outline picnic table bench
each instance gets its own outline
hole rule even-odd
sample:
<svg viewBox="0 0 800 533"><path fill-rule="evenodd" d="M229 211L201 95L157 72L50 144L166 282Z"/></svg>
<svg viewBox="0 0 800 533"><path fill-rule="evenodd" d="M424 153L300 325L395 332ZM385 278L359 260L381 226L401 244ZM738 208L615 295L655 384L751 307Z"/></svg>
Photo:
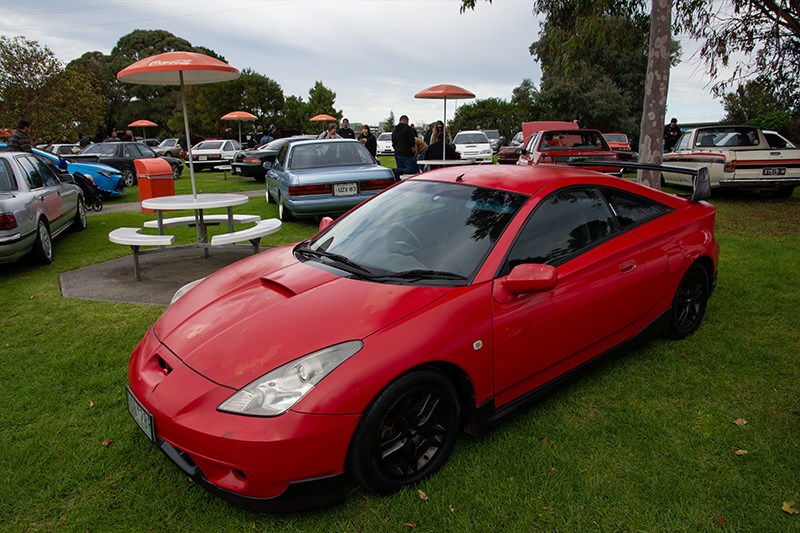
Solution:
<svg viewBox="0 0 800 533"><path fill-rule="evenodd" d="M110 241L113 243L130 246L132 251L134 266L134 275L137 280L141 280L139 261L140 249L141 246L167 246L172 244L174 240L174 235L152 235L139 233L142 228L122 227L111 231L108 235Z"/></svg>

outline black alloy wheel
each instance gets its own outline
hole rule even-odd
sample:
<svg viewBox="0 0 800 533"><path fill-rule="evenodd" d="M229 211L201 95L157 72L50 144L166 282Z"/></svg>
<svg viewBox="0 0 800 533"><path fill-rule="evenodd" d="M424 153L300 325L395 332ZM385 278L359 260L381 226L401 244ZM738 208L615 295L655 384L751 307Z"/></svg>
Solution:
<svg viewBox="0 0 800 533"><path fill-rule="evenodd" d="M121 170L123 182L126 187L131 187L135 184L136 180L134 172L132 168L126 166Z"/></svg>
<svg viewBox="0 0 800 533"><path fill-rule="evenodd" d="M76 214L72 225L72 229L76 231L81 231L87 228L87 215L85 202L82 196L78 197Z"/></svg>
<svg viewBox="0 0 800 533"><path fill-rule="evenodd" d="M680 283L673 299L670 316L670 337L679 339L689 336L698 329L703 319L709 296L709 283L708 276L704 268L696 262L687 270Z"/></svg>
<svg viewBox="0 0 800 533"><path fill-rule="evenodd" d="M359 483L380 494L388 494L418 481L438 471L448 459L453 449L460 428L461 408L457 391L450 379L439 371L431 369L422 369L402 376L393 382L377 396L363 417L354 435L348 457L348 471Z"/></svg>

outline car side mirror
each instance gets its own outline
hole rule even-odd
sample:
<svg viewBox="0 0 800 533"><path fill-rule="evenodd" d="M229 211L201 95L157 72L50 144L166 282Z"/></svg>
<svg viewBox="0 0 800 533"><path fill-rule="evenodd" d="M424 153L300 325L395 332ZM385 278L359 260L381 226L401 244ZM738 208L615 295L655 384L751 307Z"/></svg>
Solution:
<svg viewBox="0 0 800 533"><path fill-rule="evenodd" d="M517 148L515 151L516 156L517 155L520 155L527 154L527 152L526 150L521 148Z"/></svg>
<svg viewBox="0 0 800 533"><path fill-rule="evenodd" d="M701 167L693 179L693 191L691 197L690 196L691 201L697 201L706 200L711 197L710 175L707 167Z"/></svg>
<svg viewBox="0 0 800 533"><path fill-rule="evenodd" d="M557 271L553 266L541 264L520 264L513 268L506 278L506 282L507 290L513 294L524 294L549 291L555 288L557 284Z"/></svg>
<svg viewBox="0 0 800 533"><path fill-rule="evenodd" d="M319 231L323 231L331 225L332 225L334 221L332 217L326 216L327 217L323 217L320 221L319 227Z"/></svg>

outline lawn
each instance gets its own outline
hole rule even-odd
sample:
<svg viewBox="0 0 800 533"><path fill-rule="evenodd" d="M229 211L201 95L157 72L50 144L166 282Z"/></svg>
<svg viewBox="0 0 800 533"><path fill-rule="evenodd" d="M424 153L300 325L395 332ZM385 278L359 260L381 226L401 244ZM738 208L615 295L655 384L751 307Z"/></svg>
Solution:
<svg viewBox="0 0 800 533"><path fill-rule="evenodd" d="M718 286L711 299L704 324L696 334L682 341L657 340L621 357L555 393L482 438L462 436L451 459L441 472L414 488L383 498L351 484L346 504L322 511L289 515L260 515L234 508L192 483L144 438L127 413L124 391L129 353L164 308L66 299L60 296L58 273L129 254L129 249L108 243L107 232L121 225L139 225L153 216L136 213L103 213L90 217L88 230L55 240L56 261L50 266L0 265L2 345L0 355L0 467L5 473L0 484L0 530L33 531L60 529L95 531L507 531L800 531L800 517L781 510L786 501L800 509L800 232L800 192L785 201L747 193L714 197L721 254ZM198 188L203 192L260 188L264 185L199 172ZM265 239L267 245L291 242L315 232L315 223L296 223ZM275 208L256 196L241 211L276 217ZM176 192L188 192L188 170L176 185ZM137 200L135 186L123 197L108 203Z"/></svg>

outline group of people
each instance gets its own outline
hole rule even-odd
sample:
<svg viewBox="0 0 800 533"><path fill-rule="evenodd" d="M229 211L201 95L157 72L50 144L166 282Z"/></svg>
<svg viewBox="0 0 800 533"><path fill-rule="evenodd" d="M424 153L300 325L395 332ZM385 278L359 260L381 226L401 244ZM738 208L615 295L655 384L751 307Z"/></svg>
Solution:
<svg viewBox="0 0 800 533"><path fill-rule="evenodd" d="M359 140L373 157L376 157L377 151L377 139L371 130L370 126L366 124L362 125L360 134L357 138L355 132L350 126L349 120L344 118L339 128L335 122L330 122L327 126L326 130L319 134L318 139L355 139Z"/></svg>
<svg viewBox="0 0 800 533"><path fill-rule="evenodd" d="M416 161L420 159L433 160L459 160L460 156L453 145L449 138L445 137L444 125L443 121L438 121L427 130L423 140L419 138L415 127L409 124L409 119L407 115L402 115L392 133L392 143L395 155L396 167L395 173L398 177L405 174L415 174L420 171Z"/></svg>

